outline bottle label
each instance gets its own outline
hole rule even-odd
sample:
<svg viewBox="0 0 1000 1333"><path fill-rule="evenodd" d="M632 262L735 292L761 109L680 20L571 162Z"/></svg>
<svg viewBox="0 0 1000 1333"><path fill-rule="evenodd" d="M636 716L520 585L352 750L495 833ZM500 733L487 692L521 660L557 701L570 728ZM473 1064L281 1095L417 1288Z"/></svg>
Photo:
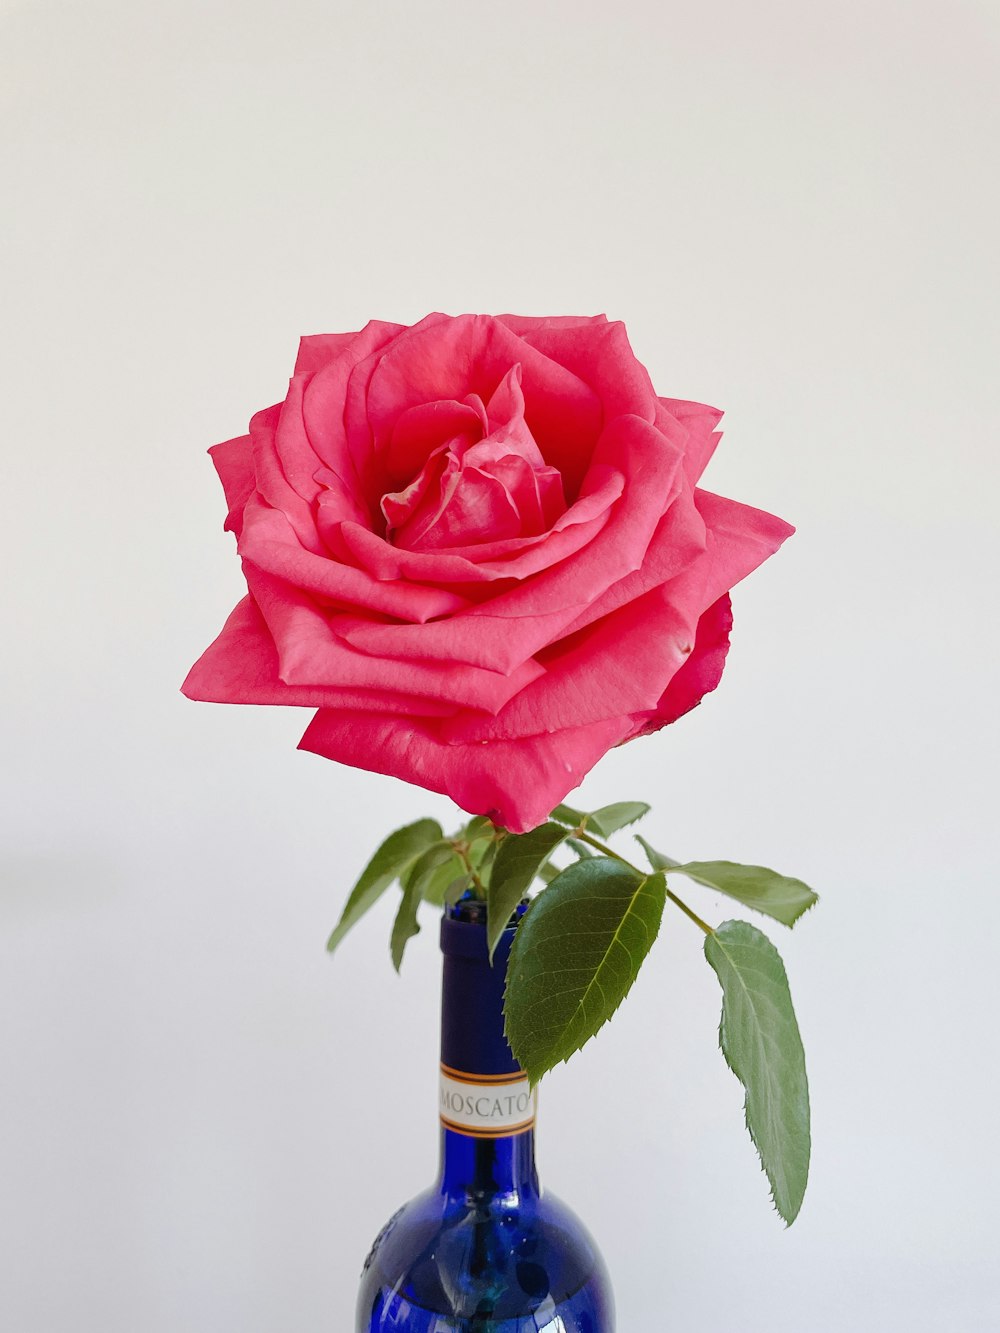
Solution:
<svg viewBox="0 0 1000 1333"><path fill-rule="evenodd" d="M526 1076L520 1072L503 1075L467 1074L442 1064L440 1078L440 1119L445 1128L473 1137L482 1138L498 1138L522 1133L534 1128L537 1098Z"/></svg>

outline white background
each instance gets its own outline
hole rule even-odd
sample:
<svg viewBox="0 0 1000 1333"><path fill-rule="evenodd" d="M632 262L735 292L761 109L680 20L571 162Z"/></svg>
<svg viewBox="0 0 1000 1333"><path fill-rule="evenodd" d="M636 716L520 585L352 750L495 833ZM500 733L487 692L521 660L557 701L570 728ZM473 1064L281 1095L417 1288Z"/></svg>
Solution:
<svg viewBox="0 0 1000 1333"><path fill-rule="evenodd" d="M437 956L431 915L398 980L387 962L388 898L331 962L322 946L351 881L384 831L427 811L454 818L445 800L295 751L306 713L192 705L177 686L241 593L241 576L206 448L283 394L299 333L357 328L371 315L411 322L429 311L595 312L623 319L660 392L723 405L728 430L707 484L796 522L799 534L736 594L734 643L723 688L677 727L607 756L577 796L582 805L638 796L655 804L647 834L675 856L760 860L810 880L824 900L782 946L806 1042L814 1104L814 1173L801 1220L783 1231L742 1127L741 1092L715 1047L720 996L692 925L671 914L630 1000L598 1042L543 1084L539 1154L545 1179L589 1220L615 1275L622 1333L842 1333L998 1327L996 1137L996 665L998 12L994 1L845 0L835 3L252 3L4 3L0 4L3 273L2 686L4 710L0 935L0 1329L17 1333L348 1333L361 1259L383 1219L434 1174ZM691 897L715 921L732 911L698 889Z"/></svg>

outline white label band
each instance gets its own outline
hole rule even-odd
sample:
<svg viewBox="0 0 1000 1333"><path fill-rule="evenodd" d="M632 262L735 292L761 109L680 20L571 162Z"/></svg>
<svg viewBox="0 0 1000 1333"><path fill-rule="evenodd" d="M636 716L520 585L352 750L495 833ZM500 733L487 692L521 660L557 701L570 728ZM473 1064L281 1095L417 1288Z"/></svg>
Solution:
<svg viewBox="0 0 1000 1333"><path fill-rule="evenodd" d="M534 1127L536 1108L536 1093L532 1091L528 1078L521 1073L499 1076L470 1075L442 1066L440 1078L440 1118L446 1128L477 1138L496 1138L524 1132Z"/></svg>

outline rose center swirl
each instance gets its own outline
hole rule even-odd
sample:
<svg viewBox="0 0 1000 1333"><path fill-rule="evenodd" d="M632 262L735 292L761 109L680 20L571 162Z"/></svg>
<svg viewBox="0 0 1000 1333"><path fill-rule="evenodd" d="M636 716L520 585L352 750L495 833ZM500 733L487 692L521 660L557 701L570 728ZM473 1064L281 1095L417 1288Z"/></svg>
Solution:
<svg viewBox="0 0 1000 1333"><path fill-rule="evenodd" d="M382 495L380 503L388 540L398 547L416 551L438 550L538 535L547 531L566 508L561 474L544 459L525 420L520 365L513 366L486 402L473 392L461 400L441 400L404 411L393 430L387 461L390 477L410 479Z"/></svg>

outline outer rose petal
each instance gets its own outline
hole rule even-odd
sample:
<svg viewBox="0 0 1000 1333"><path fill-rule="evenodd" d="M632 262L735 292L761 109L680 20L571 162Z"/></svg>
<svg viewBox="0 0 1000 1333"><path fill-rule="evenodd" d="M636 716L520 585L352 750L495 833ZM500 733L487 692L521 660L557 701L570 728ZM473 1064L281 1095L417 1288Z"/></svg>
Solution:
<svg viewBox="0 0 1000 1333"><path fill-rule="evenodd" d="M278 652L280 678L292 686L325 686L400 691L447 702L463 710L491 714L544 670L538 663L529 660L507 675L458 663L443 666L373 657L353 650L335 631L336 617L329 617L311 598L247 564L244 568L250 590L264 617Z"/></svg>
<svg viewBox="0 0 1000 1333"><path fill-rule="evenodd" d="M700 403L660 398L658 402L656 425L671 438L675 438L677 426L684 430L684 468L689 479L693 485L699 480L722 437L720 432L715 429L723 414L719 410Z"/></svg>
<svg viewBox="0 0 1000 1333"><path fill-rule="evenodd" d="M468 605L465 599L446 589L376 579L366 571L340 561L322 557L301 548L285 515L265 505L255 495L246 506L238 547L241 556L257 568L315 596L320 603L357 613L363 609L405 621L424 622L434 617L454 614Z"/></svg>
<svg viewBox="0 0 1000 1333"><path fill-rule="evenodd" d="M657 399L648 373L635 356L622 323L616 321L564 326L549 326L525 331L523 337L525 342L574 374L598 395L606 420L621 414L637 415L650 422L655 419Z"/></svg>
<svg viewBox="0 0 1000 1333"><path fill-rule="evenodd" d="M233 531L238 538L242 529L244 511L255 485L251 444L249 434L215 445L208 451L222 483L229 509L224 530Z"/></svg>
<svg viewBox="0 0 1000 1333"><path fill-rule="evenodd" d="M363 709L427 716L448 716L454 710L449 704L401 691L371 690L338 686L290 686L279 678L277 651L264 620L252 597L248 596L239 603L227 620L222 632L193 666L182 686L182 693L194 700L231 703Z"/></svg>
<svg viewBox="0 0 1000 1333"><path fill-rule="evenodd" d="M535 332L553 329L563 329L598 324L608 323L606 314L591 316L557 316L535 317L504 314L496 317L498 321L506 325L519 336L525 336Z"/></svg>
<svg viewBox="0 0 1000 1333"><path fill-rule="evenodd" d="M308 727L298 747L349 765L394 776L446 795L470 813L488 815L511 832L524 832L542 823L570 790L577 786L597 761L629 731L630 719L615 719L543 735L465 745L450 744L439 737L436 722L321 708Z"/></svg>
<svg viewBox="0 0 1000 1333"><path fill-rule="evenodd" d="M776 517L701 491L697 498L709 528L707 550L681 574L537 655L546 671L514 696L489 722L466 713L442 724L451 739L465 743L495 737L512 738L594 722L613 716L645 713L656 708L666 688L694 648L698 623L705 610L773 553L792 529Z"/></svg>
<svg viewBox="0 0 1000 1333"><path fill-rule="evenodd" d="M275 445L275 435L282 417L290 411L286 402L260 411L251 419L250 428L257 493L268 505L284 514L294 529L298 543L317 554L323 553L323 546L316 529L310 503L302 498L289 483L284 473Z"/></svg>
<svg viewBox="0 0 1000 1333"><path fill-rule="evenodd" d="M635 730L628 739L651 733L674 721L692 709L720 683L728 651L732 622L731 599L727 593L709 608L701 617L698 623L693 651L671 680L652 713L634 715Z"/></svg>
<svg viewBox="0 0 1000 1333"><path fill-rule="evenodd" d="M305 372L313 373L341 355L359 335L358 331L352 333L305 335L300 338L299 347L294 369L296 375Z"/></svg>
<svg viewBox="0 0 1000 1333"><path fill-rule="evenodd" d="M361 440L359 454L353 454L345 423L346 402L354 387L359 366L376 364L379 353L406 330L402 326L372 320L352 341L337 352L313 374L304 390L302 412L304 425L312 447L339 479L346 493L352 496L359 512L372 510L372 500L366 485L370 469L370 437Z"/></svg>

